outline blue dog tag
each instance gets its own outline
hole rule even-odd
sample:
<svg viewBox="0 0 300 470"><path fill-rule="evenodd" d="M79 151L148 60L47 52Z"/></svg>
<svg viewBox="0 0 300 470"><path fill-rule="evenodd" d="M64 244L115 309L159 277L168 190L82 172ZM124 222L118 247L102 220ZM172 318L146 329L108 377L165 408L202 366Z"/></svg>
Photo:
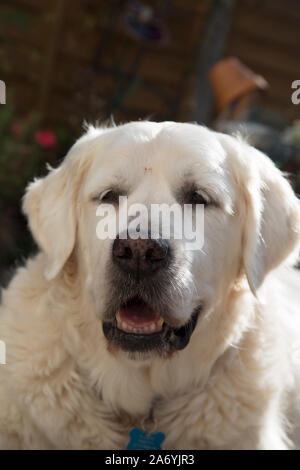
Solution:
<svg viewBox="0 0 300 470"><path fill-rule="evenodd" d="M145 431L143 431L138 428L134 428L129 432L130 440L127 445L126 450L161 450L161 445L165 439L165 434L161 432L149 434Z"/></svg>

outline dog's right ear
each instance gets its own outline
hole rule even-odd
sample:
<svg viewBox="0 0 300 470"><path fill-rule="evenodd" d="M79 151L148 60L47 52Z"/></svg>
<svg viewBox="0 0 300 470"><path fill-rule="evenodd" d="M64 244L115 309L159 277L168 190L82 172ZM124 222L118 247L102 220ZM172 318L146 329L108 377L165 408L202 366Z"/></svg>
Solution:
<svg viewBox="0 0 300 470"><path fill-rule="evenodd" d="M47 260L45 274L46 278L50 280L57 276L72 253L75 244L76 232L76 198L80 182L89 163L88 153L95 140L105 132L106 128L86 126L86 132L73 146L69 151L62 164L56 169L51 169L47 177L36 180L28 186L23 201L23 211L27 217L31 231L40 248L46 255Z"/></svg>
<svg viewBox="0 0 300 470"><path fill-rule="evenodd" d="M69 257L73 249L75 242L76 224L74 190L71 176L68 171L68 167L64 162L59 168L51 170L49 174L44 178L36 180L28 186L23 202L23 210L28 219L30 228L33 235L41 250L45 253L47 258L45 275L48 280L53 279L60 271Z"/></svg>

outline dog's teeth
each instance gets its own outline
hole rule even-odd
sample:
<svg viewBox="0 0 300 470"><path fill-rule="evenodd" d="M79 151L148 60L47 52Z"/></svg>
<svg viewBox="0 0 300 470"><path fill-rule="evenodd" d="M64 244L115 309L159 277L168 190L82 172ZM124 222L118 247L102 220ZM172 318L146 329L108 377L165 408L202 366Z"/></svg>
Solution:
<svg viewBox="0 0 300 470"><path fill-rule="evenodd" d="M163 318L161 318L157 321L143 327L134 327L128 324L124 321L122 320L118 311L116 314L117 326L122 330L129 333L144 334L149 334L151 333L160 331L164 322Z"/></svg>

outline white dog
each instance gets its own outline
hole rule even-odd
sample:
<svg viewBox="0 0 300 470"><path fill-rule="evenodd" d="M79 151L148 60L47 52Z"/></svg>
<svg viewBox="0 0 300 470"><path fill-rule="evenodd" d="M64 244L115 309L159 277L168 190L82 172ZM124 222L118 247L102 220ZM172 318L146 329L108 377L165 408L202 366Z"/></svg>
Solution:
<svg viewBox="0 0 300 470"><path fill-rule="evenodd" d="M20 268L4 293L0 316L0 338L6 345L6 365L0 365L0 447L6 449L126 449L131 428L164 435L163 449L285 449L293 446L291 430L300 388L300 274L283 265L298 249L300 226L299 203L289 184L268 158L242 141L193 124L136 122L113 128L91 128L73 147L61 165L30 185L24 199L24 210L41 252ZM143 203L148 207L154 203L204 204L204 244L202 250L186 251L184 239L99 239L96 235L98 206L108 202L117 208L120 195L128 195L128 204Z"/></svg>

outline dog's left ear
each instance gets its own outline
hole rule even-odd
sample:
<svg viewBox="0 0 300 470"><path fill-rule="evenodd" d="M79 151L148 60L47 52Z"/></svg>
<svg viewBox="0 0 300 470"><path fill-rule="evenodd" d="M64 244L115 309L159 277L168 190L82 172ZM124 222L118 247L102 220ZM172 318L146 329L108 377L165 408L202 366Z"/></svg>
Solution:
<svg viewBox="0 0 300 470"><path fill-rule="evenodd" d="M249 284L253 294L258 289L267 274L278 266L299 247L300 233L300 204L288 181L270 159L260 152L247 144L241 144L245 151L244 156L249 173L245 187L246 207L246 216L244 236L244 266Z"/></svg>
<svg viewBox="0 0 300 470"><path fill-rule="evenodd" d="M47 260L46 265L45 275L48 280L53 279L60 271L69 257L73 249L75 241L76 223L74 193L74 186L67 164L64 162L59 168L51 170L49 174L44 178L36 180L28 186L23 202L23 211L28 218L31 231L40 248L46 255Z"/></svg>
<svg viewBox="0 0 300 470"><path fill-rule="evenodd" d="M249 285L254 294L261 285L266 275L278 266L293 253L297 254L300 238L300 203L286 178L267 156L244 142L224 135L222 139L232 156L231 160L234 177L240 190L240 195L244 202L243 214L240 214L243 225L243 248L242 261Z"/></svg>

